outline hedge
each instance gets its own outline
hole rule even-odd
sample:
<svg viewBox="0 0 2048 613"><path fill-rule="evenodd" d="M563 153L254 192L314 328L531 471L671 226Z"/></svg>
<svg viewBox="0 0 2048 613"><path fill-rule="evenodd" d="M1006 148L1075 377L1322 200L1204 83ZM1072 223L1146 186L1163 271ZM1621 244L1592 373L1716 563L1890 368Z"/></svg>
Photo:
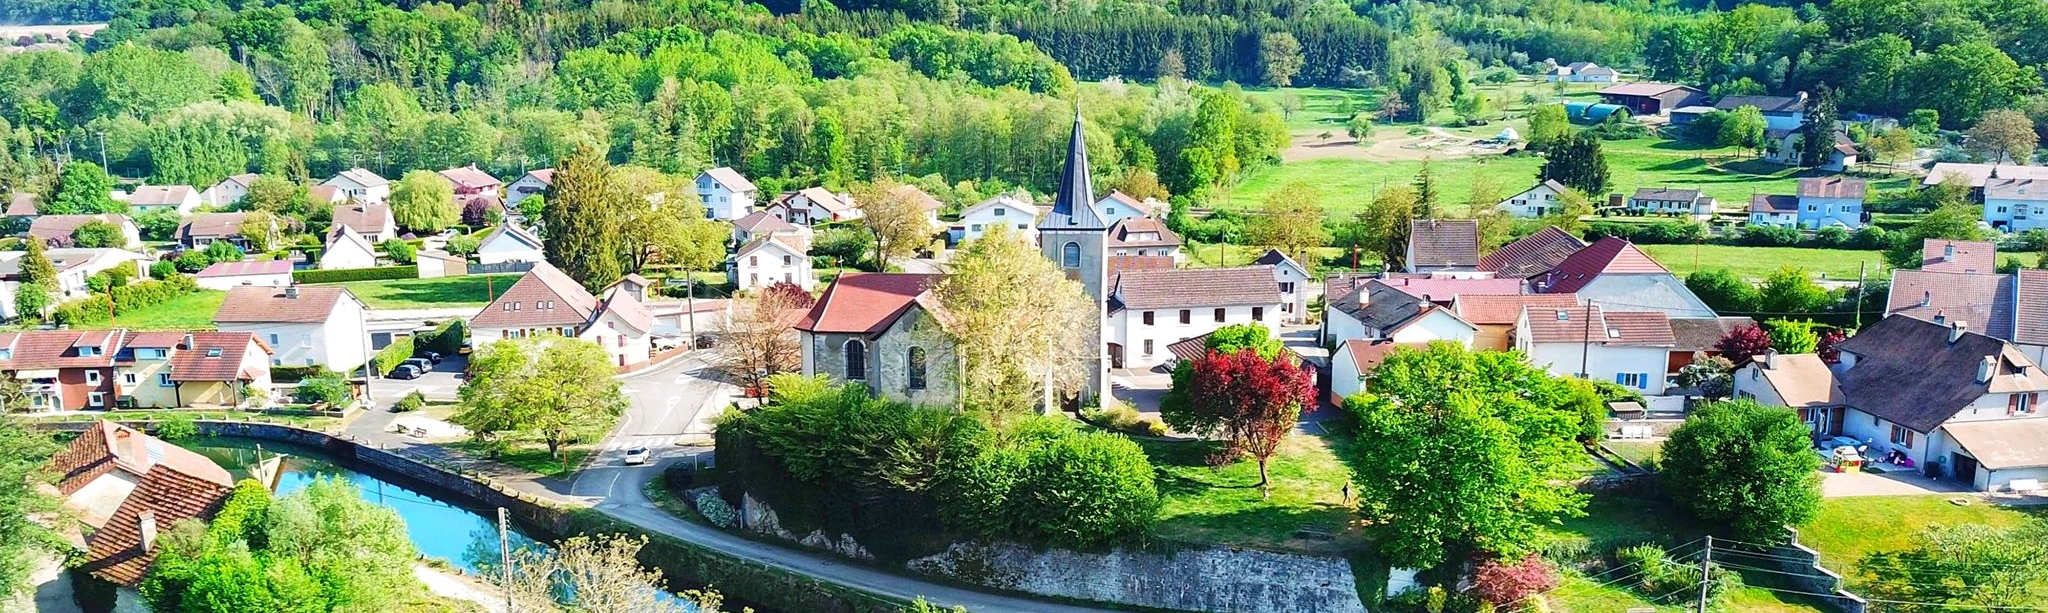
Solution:
<svg viewBox="0 0 2048 613"><path fill-rule="evenodd" d="M293 271L294 282L310 284L361 281L407 279L418 278L418 269L416 265L346 269L314 269Z"/></svg>
<svg viewBox="0 0 2048 613"><path fill-rule="evenodd" d="M467 326L463 320L455 319L442 324L433 331L414 336L414 343L418 350L431 351L447 356L457 354L467 337Z"/></svg>
<svg viewBox="0 0 2048 613"><path fill-rule="evenodd" d="M63 305L51 316L54 322L64 325L80 325L105 321L111 313L127 313L163 303L184 295L194 293L199 289L191 277L184 275L174 275L163 279L143 281L113 288L109 294L96 294L88 298Z"/></svg>

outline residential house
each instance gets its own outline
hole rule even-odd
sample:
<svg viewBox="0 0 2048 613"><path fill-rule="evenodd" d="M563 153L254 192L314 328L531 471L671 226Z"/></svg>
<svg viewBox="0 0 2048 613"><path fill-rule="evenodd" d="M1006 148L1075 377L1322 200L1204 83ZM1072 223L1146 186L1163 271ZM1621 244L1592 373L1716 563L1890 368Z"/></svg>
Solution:
<svg viewBox="0 0 2048 613"><path fill-rule="evenodd" d="M729 167L718 167L701 172L695 179L696 191L707 212L708 218L730 221L740 219L752 213L759 196L759 190L754 184L737 171Z"/></svg>
<svg viewBox="0 0 2048 613"><path fill-rule="evenodd" d="M1954 479L1980 490L2008 489L2013 480L2048 478L2048 423L2040 404L2041 391L2048 390L2048 374L2009 343L1975 331L1963 322L1938 323L1907 316L1890 316L1838 344L1840 363L1833 369L1847 406L1836 434L1870 442L1870 456L1881 460L1896 457L1909 461L1913 470Z"/></svg>
<svg viewBox="0 0 2048 613"><path fill-rule="evenodd" d="M282 288L263 286L241 286L230 288L221 308L214 316L215 326L222 331L250 333L273 349L270 364L284 366L323 366L332 371L345 372L358 368L367 361L372 352L366 327L368 306L343 287L288 285Z"/></svg>
<svg viewBox="0 0 2048 613"><path fill-rule="evenodd" d="M173 384L173 407L196 406L229 407L246 405L253 397L269 398L272 383L270 367L273 351L249 332L196 331L185 334L183 344L172 348L168 364L160 370L153 364L143 364L143 357L156 354L146 352L152 347L143 347L135 351L137 368L144 368L156 374L156 385L161 389L165 380ZM136 338L143 342L153 337L169 343L166 332L136 333ZM123 374L121 385L126 386L152 377Z"/></svg>
<svg viewBox="0 0 2048 613"><path fill-rule="evenodd" d="M1984 189L1990 182L2000 179L2031 179L2035 181L2048 181L2048 166L2032 166L2007 164L1937 162L1923 179L1922 187L1929 187L1953 180L1966 184L1971 188L1971 198L1980 202L1984 199Z"/></svg>
<svg viewBox="0 0 2048 613"><path fill-rule="evenodd" d="M1931 239L1923 243L1923 265L1919 270L1905 269L1894 270L1887 298L1887 315L1905 315L1941 323L1960 322L1987 335L2013 343L2014 348L2038 364L2048 359L2048 271L2026 268L2010 274L1997 273L1992 266L1997 254L1992 243Z"/></svg>
<svg viewBox="0 0 2048 613"><path fill-rule="evenodd" d="M87 281L91 277L101 272L124 266L135 272L143 256L126 250L107 248L58 248L46 250L44 254L57 273L54 299L58 302L88 297L91 293ZM14 302L20 283L20 268L26 252L18 251L0 252L0 313L10 320L18 317Z"/></svg>
<svg viewBox="0 0 2048 613"><path fill-rule="evenodd" d="M1114 224L1125 219L1141 217L1163 218L1167 205L1154 199L1148 198L1142 201L1118 190L1113 190L1096 202L1102 211L1106 222Z"/></svg>
<svg viewBox="0 0 2048 613"><path fill-rule="evenodd" d="M1562 199L1570 188L1555 180L1547 179L1536 184L1523 192L1514 195L1496 205L1497 209L1504 211L1511 217L1524 218L1542 217L1557 213L1563 209Z"/></svg>
<svg viewBox="0 0 2048 613"><path fill-rule="evenodd" d="M1608 310L1597 306L1527 307L1514 326L1514 348L1529 356L1531 363L1559 376L1574 376L1602 381L1610 381L1645 394L1663 394L1669 385L1664 371L1669 351L1676 343L1668 316L1661 312Z"/></svg>
<svg viewBox="0 0 2048 613"><path fill-rule="evenodd" d="M1777 129L1766 130L1765 137L1764 161L1787 166L1804 166L1804 129ZM1818 166L1822 171L1845 172L1857 165L1860 152L1853 140L1844 132L1836 131L1833 135L1834 142L1825 159Z"/></svg>
<svg viewBox="0 0 2048 613"><path fill-rule="evenodd" d="M1108 297L1108 317L1103 329L1112 368L1147 369L1167 363L1174 356L1165 348L1172 343L1208 334L1226 325L1254 323L1268 327L1278 336L1283 302L1274 270L1265 266L1136 270L1124 271L1114 279Z"/></svg>
<svg viewBox="0 0 2048 613"><path fill-rule="evenodd" d="M471 336L479 343L551 333L595 343L604 348L618 366L625 367L644 363L649 359L652 345L653 318L647 308L629 294L616 287L607 290L602 298L593 295L561 271L543 261L538 263L470 320Z"/></svg>
<svg viewBox="0 0 2048 613"><path fill-rule="evenodd" d="M2015 274L2014 291L2014 324L2010 337L2001 336L2000 331L1990 331L1994 336L2011 341L2015 347L2037 364L2048 364L2048 270L2022 268Z"/></svg>
<svg viewBox="0 0 2048 613"><path fill-rule="evenodd" d="M1867 181L1836 176L1799 179L1796 196L1756 194L1752 196L1749 211L1749 224L1810 229L1837 226L1852 230L1860 229L1865 223L1863 206L1867 193Z"/></svg>
<svg viewBox="0 0 2048 613"><path fill-rule="evenodd" d="M959 361L954 346L944 332L947 318L932 291L942 275L911 273L848 273L839 276L795 327L799 336L803 375L824 376L836 381L862 383L872 395L930 406L957 406L960 400Z"/></svg>
<svg viewBox="0 0 2048 613"><path fill-rule="evenodd" d="M2026 178L2006 178L1988 179L1982 188L1983 210L1983 220L1994 228L2011 233L2048 228L2048 176L2040 179Z"/></svg>
<svg viewBox="0 0 2048 613"><path fill-rule="evenodd" d="M1346 273L1332 273L1323 279L1323 293L1326 306L1320 336L1324 345L1333 344L1347 338L1368 336L1359 322L1347 317L1331 317L1332 313L1342 313L1368 301L1371 286L1385 287L1405 294L1411 298L1448 308L1458 296L1469 294L1499 295L1525 293L1524 280L1513 278L1457 276L1394 275Z"/></svg>
<svg viewBox="0 0 2048 613"><path fill-rule="evenodd" d="M1280 290L1282 301L1282 324L1299 324L1306 320L1308 297L1313 278L1307 269L1290 257L1274 249L1270 249L1251 263L1255 266L1272 266Z"/></svg>
<svg viewBox="0 0 2048 613"><path fill-rule="evenodd" d="M1733 394L1736 398L1753 400L1767 406L1784 406L1794 409L1816 440L1831 436L1843 428L1847 400L1829 364L1814 354L1781 354L1771 350L1738 367L1732 374Z"/></svg>
<svg viewBox="0 0 2048 613"><path fill-rule="evenodd" d="M224 208L240 202L249 192L259 175L254 173L245 173L228 177L200 192L199 199L202 205L220 208ZM181 211L181 214L187 214L191 211Z"/></svg>
<svg viewBox="0 0 2048 613"><path fill-rule="evenodd" d="M849 195L833 193L821 187L813 187L784 194L765 208L779 219L796 225L814 225L831 222L846 221L861 218L862 214L858 206Z"/></svg>
<svg viewBox="0 0 2048 613"><path fill-rule="evenodd" d="M457 194L453 199L455 205L458 210L463 212L463 219L467 220L472 219L470 211L474 209L482 212L473 217L486 223L500 223L513 217L515 212L508 209L501 198L497 194L487 193L479 194Z"/></svg>
<svg viewBox="0 0 2048 613"><path fill-rule="evenodd" d="M18 191L10 194L4 216L11 218L24 218L31 221L39 215L37 206L39 199L37 195Z"/></svg>
<svg viewBox="0 0 2048 613"><path fill-rule="evenodd" d="M652 281L635 273L627 273L607 288L614 287L619 288L636 300L644 303L648 302L647 292L655 287Z"/></svg>
<svg viewBox="0 0 2048 613"><path fill-rule="evenodd" d="M84 535L77 568L107 582L130 588L138 586L149 572L158 553L159 539L181 521L209 521L233 490L234 482L230 474L205 456L155 438L133 428L108 421L95 422L50 460L50 468L58 477L56 489L71 517L84 524L80 530L61 530Z"/></svg>
<svg viewBox="0 0 2048 613"><path fill-rule="evenodd" d="M141 246L139 230L129 217L115 214L94 215L47 215L36 217L29 227L28 235L43 242L47 247L54 248L70 247L75 245L74 233L81 227L94 222L110 224L118 227L124 242L113 247L128 249L135 249Z"/></svg>
<svg viewBox="0 0 2048 613"><path fill-rule="evenodd" d="M935 233L943 227L939 217L939 212L945 207L944 203L915 185L909 184L901 184L888 191L894 197L903 199L915 204L925 219L929 228Z"/></svg>
<svg viewBox="0 0 2048 613"><path fill-rule="evenodd" d="M1129 217L1113 222L1108 233L1108 249L1111 257L1124 256L1168 257L1175 266L1182 260L1183 240L1161 221L1150 217Z"/></svg>
<svg viewBox="0 0 2048 613"><path fill-rule="evenodd" d="M1680 279L1627 241L1613 237L1604 237L1570 255L1549 271L1530 278L1531 287L1538 293L1576 293L1584 303L1607 306L1617 310L1648 310L1661 312L1672 318L1689 317L1704 318L1717 316Z"/></svg>
<svg viewBox="0 0 2048 613"><path fill-rule="evenodd" d="M1036 244L1038 237L1034 223L1040 212L1038 207L1009 194L1000 194L963 211L960 219L954 226L955 242L960 243L981 238L993 227L1007 227L1011 235L1024 239L1029 244Z"/></svg>
<svg viewBox="0 0 2048 613"><path fill-rule="evenodd" d="M286 260L245 260L228 262L216 262L194 275L194 281L200 288L226 291L241 286L257 286L275 288L285 287L293 284L292 276L293 264Z"/></svg>
<svg viewBox="0 0 2048 613"><path fill-rule="evenodd" d="M1544 73L1545 82L1591 83L1614 83L1618 81L1618 73L1614 69L1598 65L1594 63L1581 61L1565 65L1559 65Z"/></svg>
<svg viewBox="0 0 2048 613"><path fill-rule="evenodd" d="M778 283L792 283L810 292L816 285L811 260L805 248L792 244L772 235L755 239L740 247L728 261L728 280L736 291L759 290Z"/></svg>
<svg viewBox="0 0 2048 613"><path fill-rule="evenodd" d="M325 206L332 207L348 201L349 197L340 187L329 185L317 185L307 188L309 206Z"/></svg>
<svg viewBox="0 0 2048 613"><path fill-rule="evenodd" d="M181 216L190 214L204 204L199 191L190 186L178 185L169 186L140 186L130 193L126 201L130 208L131 214L140 215L158 211L174 211ZM232 183L232 178L221 183Z"/></svg>
<svg viewBox="0 0 2048 613"><path fill-rule="evenodd" d="M528 171L507 186L503 201L508 210L516 214L520 202L529 197L543 194L551 187L554 168L543 168Z"/></svg>
<svg viewBox="0 0 2048 613"><path fill-rule="evenodd" d="M732 244L736 246L745 245L759 238L777 237L793 246L807 250L814 234L813 230L807 226L794 225L775 217L767 211L756 211L733 221L733 233Z"/></svg>
<svg viewBox="0 0 2048 613"><path fill-rule="evenodd" d="M321 184L339 188L343 194L352 199L375 203L382 203L388 200L391 190L389 181L373 172L362 168L353 168L339 172Z"/></svg>
<svg viewBox="0 0 2048 613"><path fill-rule="evenodd" d="M1422 349L1427 347L1427 342L1400 342L1384 339L1350 339L1338 344L1330 360L1330 388L1334 403L1367 390L1365 385L1373 371L1397 349Z"/></svg>
<svg viewBox="0 0 2048 613"><path fill-rule="evenodd" d="M1411 231L1406 250L1404 271L1409 273L1460 272L1476 272L1480 259L1477 221L1471 220L1450 220L1422 219L1410 221Z"/></svg>
<svg viewBox="0 0 2048 613"><path fill-rule="evenodd" d="M322 270L376 267L377 263L377 251L371 242L345 224L333 224L318 263L318 268Z"/></svg>
<svg viewBox="0 0 2048 613"><path fill-rule="evenodd" d="M189 249L203 249L215 241L227 241L245 250L249 249L250 243L242 234L241 226L247 219L247 213L240 212L220 213L199 213L182 221L175 232L174 237L182 247Z"/></svg>
<svg viewBox="0 0 2048 613"><path fill-rule="evenodd" d="M1480 259L1478 270L1502 278L1525 278L1546 273L1565 261L1568 257L1588 246L1583 240L1554 226L1548 226L1494 250Z"/></svg>
<svg viewBox="0 0 2048 613"><path fill-rule="evenodd" d="M1357 292L1329 304L1325 314L1326 343L1340 343L1354 339L1389 340L1400 343L1425 343L1435 341L1451 341L1470 348L1478 332L1478 327L1458 316L1453 310L1387 284L1383 279L1368 280Z"/></svg>
<svg viewBox="0 0 2048 613"><path fill-rule="evenodd" d="M1667 356L1666 374L1674 379L1681 369L1702 358L1719 357L1722 353L1718 346L1721 340L1737 329L1757 325L1753 319L1746 317L1716 317L1712 318L1670 318L1670 324L1675 342Z"/></svg>
<svg viewBox="0 0 2048 613"><path fill-rule="evenodd" d="M503 182L472 164L467 166L451 168L439 171L439 175L450 182L456 196L464 196L487 195L495 198L502 196Z"/></svg>
<svg viewBox="0 0 2048 613"><path fill-rule="evenodd" d="M1996 270L1996 244L1988 241L1968 241L1937 239L1924 239L1923 244L1921 270L1941 272L1988 273Z"/></svg>
<svg viewBox="0 0 2048 613"><path fill-rule="evenodd" d="M373 244L395 239L398 235L398 226L389 204L381 202L370 202L354 200L335 207L332 214L334 224L347 226Z"/></svg>
<svg viewBox="0 0 2048 613"><path fill-rule="evenodd" d="M1755 107L1762 113L1768 130L1798 130L1805 124L1808 99L1806 92L1799 92L1794 96L1742 95L1725 96L1713 105L1716 110L1731 112L1746 106Z"/></svg>
<svg viewBox="0 0 2048 613"><path fill-rule="evenodd" d="M0 371L23 381L28 411L44 411L129 408L170 408L196 406L239 406L258 391L267 396L270 384L268 348L247 333L221 332L138 332L118 329L89 331L46 330L0 333Z"/></svg>
<svg viewBox="0 0 2048 613"><path fill-rule="evenodd" d="M1672 109L1703 104L1708 94L1698 88L1682 85L1644 82L1619 85L1600 90L1598 94L1605 103L1627 107L1634 115L1663 115Z"/></svg>
<svg viewBox="0 0 2048 613"><path fill-rule="evenodd" d="M1454 298L1451 305L1452 312L1475 328L1470 347L1476 350L1507 351L1513 347L1514 326L1526 308L1568 308L1579 306L1576 294L1462 294Z"/></svg>
<svg viewBox="0 0 2048 613"><path fill-rule="evenodd" d="M1717 207L1717 201L1698 189L1660 188L1640 188L1627 200L1626 209L1639 214L1687 217L1704 221L1713 218Z"/></svg>
<svg viewBox="0 0 2048 613"><path fill-rule="evenodd" d="M533 233L513 223L508 222L500 225L480 241L476 255L480 264L491 265L515 262L537 263L546 261L542 239Z"/></svg>

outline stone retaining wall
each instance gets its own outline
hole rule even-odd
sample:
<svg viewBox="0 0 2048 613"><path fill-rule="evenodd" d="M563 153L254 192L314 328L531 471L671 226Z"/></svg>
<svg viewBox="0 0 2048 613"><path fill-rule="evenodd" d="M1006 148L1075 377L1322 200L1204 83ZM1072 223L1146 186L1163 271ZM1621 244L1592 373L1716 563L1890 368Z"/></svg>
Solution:
<svg viewBox="0 0 2048 613"><path fill-rule="evenodd" d="M1868 601L1841 588L1845 585L1841 575L1821 565L1820 553L1799 543L1797 530L1788 526L1786 530L1791 535L1787 543L1770 549L1764 552L1769 558L1742 559L1738 563L1775 567L1785 573L1784 578L1793 585L1790 589L1831 596L1817 598L1842 613L1865 613Z"/></svg>

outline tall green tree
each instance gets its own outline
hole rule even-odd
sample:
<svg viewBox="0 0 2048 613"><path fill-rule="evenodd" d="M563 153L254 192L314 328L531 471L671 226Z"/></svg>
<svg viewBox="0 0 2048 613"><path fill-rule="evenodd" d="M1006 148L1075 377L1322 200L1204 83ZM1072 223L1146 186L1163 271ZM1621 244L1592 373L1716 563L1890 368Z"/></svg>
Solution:
<svg viewBox="0 0 2048 613"><path fill-rule="evenodd" d="M1819 458L1811 449L1812 433L1795 412L1778 407L1766 407L1748 399L1708 404L1694 411L1664 445L1660 464L1666 492L1681 506L1708 524L1731 527L1739 539L1767 543L1782 542L1788 535L1783 526L1801 524L1815 517L1820 505Z"/></svg>
<svg viewBox="0 0 2048 613"><path fill-rule="evenodd" d="M0 486L0 523L0 600L22 593L30 587L30 577L39 556L55 553L49 546L58 537L32 518L56 509L57 502L46 495L40 486L52 482L55 477L48 470L48 461L59 449L48 433L5 415L5 413L26 410L26 406L11 397L4 407L0 407Z"/></svg>
<svg viewBox="0 0 2048 613"><path fill-rule="evenodd" d="M1413 183L1416 196L1415 216L1419 219L1434 219L1438 218L1441 195L1437 187L1429 161L1426 158Z"/></svg>
<svg viewBox="0 0 2048 613"><path fill-rule="evenodd" d="M14 304L17 316L23 319L40 320L43 314L53 306L59 283L54 265L47 257L41 240L27 240L24 245L25 253L21 259L19 275L20 285L16 292Z"/></svg>
<svg viewBox="0 0 2048 613"><path fill-rule="evenodd" d="M1260 60L1263 67L1262 83L1271 87L1286 87L1290 85L1295 75L1302 69L1304 62L1301 45L1291 33L1284 31L1276 31L1264 35L1260 41Z"/></svg>
<svg viewBox="0 0 2048 613"><path fill-rule="evenodd" d="M624 212L630 195L612 184L611 168L596 148L585 145L557 167L551 186L545 196L545 254L551 263L592 291L597 291L623 276L625 246L622 237L625 225Z"/></svg>
<svg viewBox="0 0 2048 613"><path fill-rule="evenodd" d="M1717 145L1738 148L1751 151L1759 151L1766 146L1765 132L1768 125L1760 110L1753 106L1742 106L1729 113L1722 123L1715 141Z"/></svg>
<svg viewBox="0 0 2048 613"><path fill-rule="evenodd" d="M95 163L83 161L74 161L64 165L58 178L55 197L39 205L38 212L42 214L78 214L125 213L127 207L111 198L112 181L105 171Z"/></svg>
<svg viewBox="0 0 2048 613"><path fill-rule="evenodd" d="M1790 265L1782 267L1767 277L1757 293L1759 311L1771 313L1811 313L1823 311L1834 302L1834 296L1825 288L1816 283L1805 269Z"/></svg>
<svg viewBox="0 0 2048 613"><path fill-rule="evenodd" d="M460 221L460 211L454 203L452 183L435 172L426 170L414 170L406 174L390 192L389 205L394 219L401 227L420 233L438 232Z"/></svg>
<svg viewBox="0 0 2048 613"><path fill-rule="evenodd" d="M1601 143L1597 137L1580 132L1563 139L1547 150L1545 160L1539 172L1538 180L1556 180L1585 194L1594 195L1604 193L1609 183L1610 173Z"/></svg>
<svg viewBox="0 0 2048 613"><path fill-rule="evenodd" d="M1834 149L1837 123L1839 119L1836 93L1830 88L1822 85L1811 99L1807 115L1807 123L1800 128L1802 136L1800 154L1801 166L1817 167L1826 163Z"/></svg>
<svg viewBox="0 0 2048 613"><path fill-rule="evenodd" d="M1702 269L1689 274L1685 281L1688 288L1713 310L1723 313L1750 313L1759 311L1760 297L1756 286L1742 279L1727 269Z"/></svg>
<svg viewBox="0 0 2048 613"><path fill-rule="evenodd" d="M489 441L501 441L504 435L519 433L533 434L546 443L550 454L561 461L563 446L585 437L601 433L615 422L626 405L619 382L611 377L617 372L605 350L596 344L550 335L490 343L478 351L470 369L470 378L461 386L459 410L450 419Z"/></svg>
<svg viewBox="0 0 2048 613"><path fill-rule="evenodd" d="M1564 106L1560 104L1550 104L1536 107L1529 115L1529 129L1525 136L1530 148L1541 151L1564 140L1573 130Z"/></svg>
<svg viewBox="0 0 2048 613"><path fill-rule="evenodd" d="M1279 250L1299 262L1315 262L1320 259L1314 252L1330 243L1330 235L1324 224L1326 216L1318 194L1306 183L1297 182L1289 184L1269 195L1265 200L1257 216L1248 223L1248 230L1254 242Z"/></svg>
<svg viewBox="0 0 2048 613"><path fill-rule="evenodd" d="M2011 162L2025 165L2040 141L2032 120L2022 111L2007 109L1989 111L1969 130L1967 143L1972 149L1984 153L1995 163Z"/></svg>

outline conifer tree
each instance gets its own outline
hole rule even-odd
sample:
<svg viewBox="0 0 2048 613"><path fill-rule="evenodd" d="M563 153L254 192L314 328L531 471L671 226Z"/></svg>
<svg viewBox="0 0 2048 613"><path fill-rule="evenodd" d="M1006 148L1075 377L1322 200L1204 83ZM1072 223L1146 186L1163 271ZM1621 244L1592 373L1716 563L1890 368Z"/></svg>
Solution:
<svg viewBox="0 0 2048 613"><path fill-rule="evenodd" d="M594 292L623 276L622 205L632 195L611 185L611 168L595 147L585 143L559 165L546 198L544 252L549 262Z"/></svg>

